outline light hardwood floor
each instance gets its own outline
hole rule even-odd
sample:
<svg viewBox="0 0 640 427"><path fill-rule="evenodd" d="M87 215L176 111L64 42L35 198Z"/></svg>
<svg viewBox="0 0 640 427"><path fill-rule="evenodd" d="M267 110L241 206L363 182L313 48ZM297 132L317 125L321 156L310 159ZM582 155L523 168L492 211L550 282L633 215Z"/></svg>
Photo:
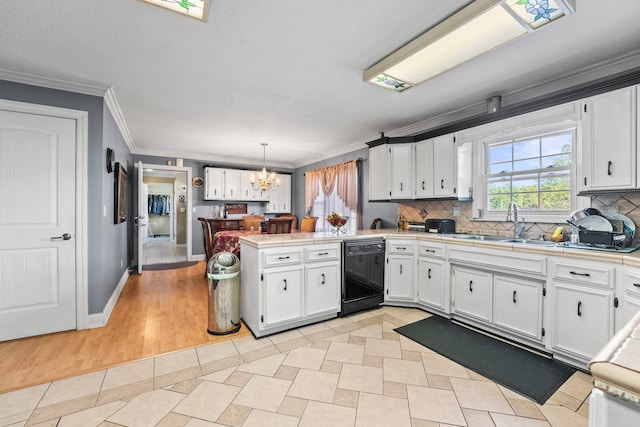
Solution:
<svg viewBox="0 0 640 427"><path fill-rule="evenodd" d="M203 276L206 262L202 261L195 266L172 270L144 271L142 275L131 275L125 285L106 327L87 330L62 332L0 343L0 393L16 389L90 372L165 353L250 334L244 324L239 332L224 336L213 336L207 333L207 314L208 282Z"/></svg>

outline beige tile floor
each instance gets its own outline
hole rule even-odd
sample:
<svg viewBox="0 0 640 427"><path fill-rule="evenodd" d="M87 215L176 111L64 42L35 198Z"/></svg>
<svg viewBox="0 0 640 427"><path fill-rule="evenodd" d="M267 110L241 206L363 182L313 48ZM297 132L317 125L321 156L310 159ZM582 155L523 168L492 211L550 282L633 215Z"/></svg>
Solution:
<svg viewBox="0 0 640 427"><path fill-rule="evenodd" d="M151 238L151 236L143 246L143 265L182 262L187 260L186 249L185 245L177 245L166 237L159 237Z"/></svg>
<svg viewBox="0 0 640 427"><path fill-rule="evenodd" d="M588 406L586 402L591 388L591 376L578 371L542 406L506 389L394 332L394 328L430 316L420 310L385 307L344 318L340 318L259 339L248 336L159 356L92 373L18 390L0 395L0 426L82 427L93 426L120 426L203 427L207 426L280 427L344 426L495 427L562 427L587 426Z"/></svg>

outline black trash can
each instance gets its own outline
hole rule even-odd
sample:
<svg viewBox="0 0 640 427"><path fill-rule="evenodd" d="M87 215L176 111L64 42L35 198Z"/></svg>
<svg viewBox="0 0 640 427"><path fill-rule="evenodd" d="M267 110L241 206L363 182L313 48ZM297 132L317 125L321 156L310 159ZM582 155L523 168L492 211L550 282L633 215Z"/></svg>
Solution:
<svg viewBox="0 0 640 427"><path fill-rule="evenodd" d="M228 252L220 252L213 255L208 262L207 267L207 275L209 280L208 311L208 326L207 333L214 335L223 335L237 332L241 328L240 315L240 263L239 258L232 253Z"/></svg>

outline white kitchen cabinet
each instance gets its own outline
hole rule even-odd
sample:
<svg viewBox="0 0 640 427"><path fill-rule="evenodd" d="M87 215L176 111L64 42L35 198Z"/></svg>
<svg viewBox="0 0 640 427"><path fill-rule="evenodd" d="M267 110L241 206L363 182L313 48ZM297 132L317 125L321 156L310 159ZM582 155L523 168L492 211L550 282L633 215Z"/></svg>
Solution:
<svg viewBox="0 0 640 427"><path fill-rule="evenodd" d="M240 181L241 171L236 169L224 169L224 198L228 200L238 200L241 198L240 185Z"/></svg>
<svg viewBox="0 0 640 427"><path fill-rule="evenodd" d="M300 319L303 314L303 303L302 299L303 291L303 269L301 265L296 266L271 270L265 268L264 275L264 323L266 327L273 326Z"/></svg>
<svg viewBox="0 0 640 427"><path fill-rule="evenodd" d="M369 200L385 200L389 199L389 149L387 144L382 144L377 146L369 148L368 152L369 172Z"/></svg>
<svg viewBox="0 0 640 427"><path fill-rule="evenodd" d="M587 98L583 103L583 137L582 180L580 184L585 191L617 189L631 189L636 187L637 179L637 114L636 87L630 87Z"/></svg>
<svg viewBox="0 0 640 427"><path fill-rule="evenodd" d="M457 179L457 165L455 140L453 134L448 134L433 138L433 170L434 178L433 183L434 187L433 192L433 197L457 197L456 181Z"/></svg>
<svg viewBox="0 0 640 427"><path fill-rule="evenodd" d="M434 161L433 138L417 142L414 146L415 152L414 156L415 162L415 199L429 198L433 198L434 184L434 172L433 167Z"/></svg>
<svg viewBox="0 0 640 427"><path fill-rule="evenodd" d="M621 321L616 323L616 329L620 328L630 321L633 316L640 310L640 268L632 267L625 267L625 287L624 292L625 296L624 307L624 312Z"/></svg>
<svg viewBox="0 0 640 427"><path fill-rule="evenodd" d="M249 244L243 245L242 250L241 275L242 279L241 302L241 318L257 338L263 336L320 321L335 318L340 310L340 299L341 243L324 243L285 247L258 248Z"/></svg>
<svg viewBox="0 0 640 427"><path fill-rule="evenodd" d="M445 250L444 245L430 242L419 242L418 247L417 297L417 301L429 308L445 313L449 313L448 295L445 271L446 265L444 258Z"/></svg>
<svg viewBox="0 0 640 427"><path fill-rule="evenodd" d="M312 247L305 247L305 316L312 316L330 313L335 313L340 311L341 278L340 275L341 255L340 246L336 244L330 245L315 245Z"/></svg>
<svg viewBox="0 0 640 427"><path fill-rule="evenodd" d="M455 266L452 269L453 302L452 307L454 313L491 323L493 310L492 306L493 298L493 275L487 272Z"/></svg>
<svg viewBox="0 0 640 427"><path fill-rule="evenodd" d="M555 290L555 300L554 349L562 351L587 362L606 344L613 335L613 292L605 290L576 286L558 282L554 284Z"/></svg>
<svg viewBox="0 0 640 427"><path fill-rule="evenodd" d="M542 340L542 315L543 293L543 283L536 281L519 278L495 275L494 279L493 308L493 319L494 325L537 340Z"/></svg>
<svg viewBox="0 0 640 427"><path fill-rule="evenodd" d="M255 171L242 170L240 173L240 195L239 200L248 201L254 201L259 202L268 200L268 192L260 189L254 190L251 180L252 174L255 180L257 175Z"/></svg>
<svg viewBox="0 0 640 427"><path fill-rule="evenodd" d="M415 264L415 242L407 240L390 240L386 242L387 262L385 273L386 277L385 284L385 301L415 301L415 290L414 286Z"/></svg>
<svg viewBox="0 0 640 427"><path fill-rule="evenodd" d="M414 195L413 187L414 183L414 172L413 168L414 162L413 158L414 144L410 143L403 143L399 144L390 144L389 147L389 199L412 199Z"/></svg>
<svg viewBox="0 0 640 427"><path fill-rule="evenodd" d="M614 292L615 266L603 263L591 262L587 264L562 258L552 260L552 270L553 306L552 347L555 353L568 357L579 362L586 363L610 340L614 333Z"/></svg>
<svg viewBox="0 0 640 427"><path fill-rule="evenodd" d="M267 207L266 212L269 213L291 213L291 175L285 174L276 174L274 180L280 183L277 187L271 186L273 187L269 190Z"/></svg>
<svg viewBox="0 0 640 427"><path fill-rule="evenodd" d="M220 168L213 168L207 167L204 168L205 176L205 191L204 200L224 200L224 169Z"/></svg>

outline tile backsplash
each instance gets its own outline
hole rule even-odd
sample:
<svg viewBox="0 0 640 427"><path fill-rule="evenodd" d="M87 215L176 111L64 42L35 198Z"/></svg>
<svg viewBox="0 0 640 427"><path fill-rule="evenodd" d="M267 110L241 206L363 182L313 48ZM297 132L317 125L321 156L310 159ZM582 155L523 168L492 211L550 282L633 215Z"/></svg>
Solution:
<svg viewBox="0 0 640 427"><path fill-rule="evenodd" d="M399 203L399 215L403 215L406 220L419 222L423 221L420 214L423 209L427 212L427 218L452 218L456 220L456 232L461 233L490 235L512 236L513 230L513 223L505 221L496 222L488 221L473 221L472 216L472 202L452 200L431 200ZM616 209L618 213L628 216L636 224L640 224L640 193L626 193L622 194L611 194L592 196L591 206L595 208L610 207ZM567 224L534 223L526 222L523 237L538 239L544 234L547 238L559 225L566 228ZM459 208L460 216L454 218L453 213L454 208Z"/></svg>

